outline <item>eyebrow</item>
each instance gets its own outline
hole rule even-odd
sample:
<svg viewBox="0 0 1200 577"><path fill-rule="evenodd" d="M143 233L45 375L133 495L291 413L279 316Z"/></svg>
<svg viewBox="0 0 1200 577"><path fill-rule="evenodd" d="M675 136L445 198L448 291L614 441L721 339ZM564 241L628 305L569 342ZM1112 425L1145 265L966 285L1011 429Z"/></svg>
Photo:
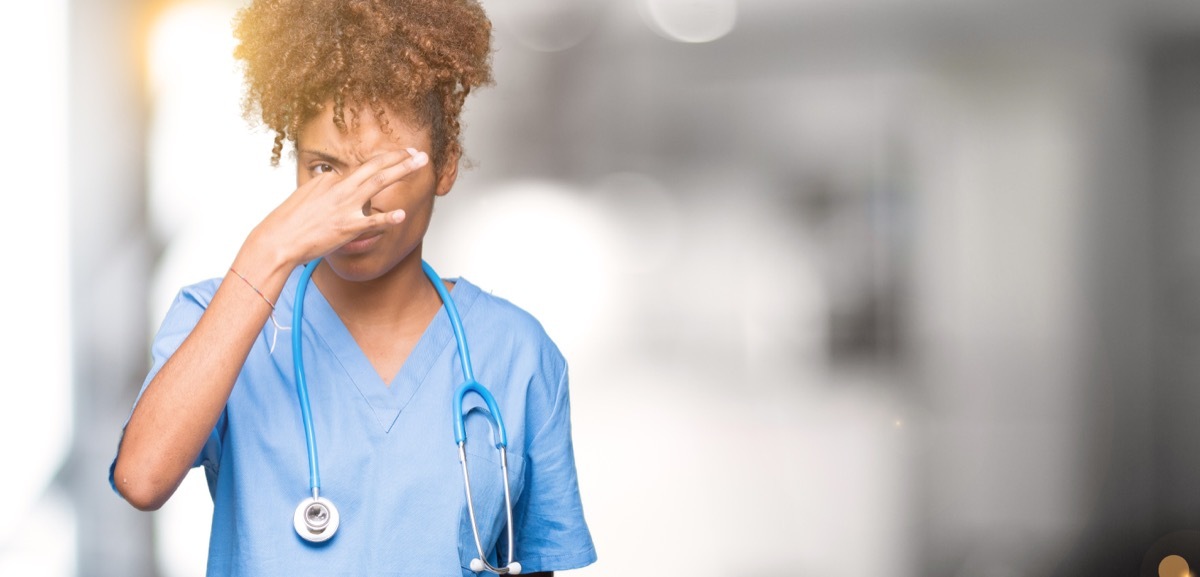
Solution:
<svg viewBox="0 0 1200 577"><path fill-rule="evenodd" d="M333 164L337 164L342 166L346 165L345 161L334 155L320 151L308 149L302 149L298 151L298 155L310 155L315 157L320 160Z"/></svg>

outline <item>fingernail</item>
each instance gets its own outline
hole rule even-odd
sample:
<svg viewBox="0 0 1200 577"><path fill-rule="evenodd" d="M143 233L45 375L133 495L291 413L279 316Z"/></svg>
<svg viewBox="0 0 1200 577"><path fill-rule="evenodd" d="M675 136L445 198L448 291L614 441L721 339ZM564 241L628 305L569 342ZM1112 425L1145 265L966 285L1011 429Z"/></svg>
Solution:
<svg viewBox="0 0 1200 577"><path fill-rule="evenodd" d="M419 152L417 149L413 148L410 147L405 149L410 155L411 157L415 157L418 153Z"/></svg>
<svg viewBox="0 0 1200 577"><path fill-rule="evenodd" d="M405 211L401 210L397 210L391 213L391 220L395 223L399 223L403 221L406 215Z"/></svg>
<svg viewBox="0 0 1200 577"><path fill-rule="evenodd" d="M411 161L414 167L419 167L425 165L428 161L428 155L423 152L418 152L413 156Z"/></svg>

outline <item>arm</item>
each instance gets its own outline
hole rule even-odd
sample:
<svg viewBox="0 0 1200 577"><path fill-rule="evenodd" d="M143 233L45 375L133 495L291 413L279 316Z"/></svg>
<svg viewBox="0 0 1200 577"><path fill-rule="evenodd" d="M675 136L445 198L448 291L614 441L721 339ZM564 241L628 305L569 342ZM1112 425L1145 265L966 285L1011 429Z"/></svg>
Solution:
<svg viewBox="0 0 1200 577"><path fill-rule="evenodd" d="M217 422L256 337L272 311L264 298L275 303L292 269L298 265L328 253L364 233L392 227L404 220L403 211L363 216L362 207L372 197L427 162L427 155L396 152L375 157L344 178L324 174L303 184L249 234L232 267L247 277L246 282L229 272L194 329L146 387L131 416L120 445L113 473L114 485L126 500L140 510L155 510L162 506L182 481ZM245 285L249 284L262 291L263 297Z"/></svg>
<svg viewBox="0 0 1200 577"><path fill-rule="evenodd" d="M157 510L173 493L192 464L216 423L254 340L270 312L269 306L237 277L229 273L192 332L147 386L130 419L121 442L113 474L116 489L135 507L142 510ZM260 289L270 298L276 298L286 278L283 266L279 266L261 281ZM252 270L240 254L233 268Z"/></svg>

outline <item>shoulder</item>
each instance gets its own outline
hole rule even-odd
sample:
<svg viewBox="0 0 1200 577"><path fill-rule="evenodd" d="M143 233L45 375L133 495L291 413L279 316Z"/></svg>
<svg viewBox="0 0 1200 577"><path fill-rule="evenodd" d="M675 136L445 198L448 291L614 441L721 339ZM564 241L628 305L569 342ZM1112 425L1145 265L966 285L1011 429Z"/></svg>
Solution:
<svg viewBox="0 0 1200 577"><path fill-rule="evenodd" d="M216 277L182 287L178 290L173 299L162 314L163 324L160 330L190 330L191 325L195 324L210 304L222 280Z"/></svg>
<svg viewBox="0 0 1200 577"><path fill-rule="evenodd" d="M509 330L518 332L526 336L549 340L545 330L541 323L529 312L506 299L495 295L477 286L465 279L458 279L467 293L476 293L472 307L472 314L477 315L481 321L502 326Z"/></svg>
<svg viewBox="0 0 1200 577"><path fill-rule="evenodd" d="M467 298L471 301L470 312L464 316L473 326L474 331L478 334L493 335L498 344L505 344L512 347L517 352L531 353L542 358L542 363L565 368L565 362L561 352L541 323L533 314L504 298L494 295L464 279L458 279Z"/></svg>
<svg viewBox="0 0 1200 577"><path fill-rule="evenodd" d="M179 290L172 308L182 304L192 304L197 305L201 308L207 308L214 296L222 281L222 278L211 278L196 283L184 286Z"/></svg>
<svg viewBox="0 0 1200 577"><path fill-rule="evenodd" d="M152 354L156 360L156 365L146 380L147 384L162 363L174 353L199 322L210 303L220 283L220 279L215 278L186 286L180 289L164 314L158 330L155 335L152 346Z"/></svg>

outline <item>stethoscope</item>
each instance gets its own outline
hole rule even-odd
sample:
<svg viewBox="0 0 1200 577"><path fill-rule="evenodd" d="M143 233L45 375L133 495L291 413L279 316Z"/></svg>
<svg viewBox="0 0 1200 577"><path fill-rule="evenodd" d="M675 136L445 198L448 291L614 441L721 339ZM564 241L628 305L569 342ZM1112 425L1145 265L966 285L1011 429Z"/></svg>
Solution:
<svg viewBox="0 0 1200 577"><path fill-rule="evenodd" d="M463 474L467 505L475 542L479 556L470 562L470 569L476 573L485 570L499 574L520 574L522 565L514 560L513 514L509 487L506 451L507 440L506 431L496 402L488 389L475 380L464 331L456 306L437 273L422 260L422 268L438 293L453 329L465 382L459 386L453 397L454 433ZM466 437L462 407L464 396L472 392L480 396L487 405L490 419L498 435L497 448L499 452L504 485L509 563L502 567L495 567L488 562L481 543L472 500L465 447ZM295 512L293 522L296 531L301 538L314 543L324 542L334 536L340 524L339 512L331 501L321 496L317 452L302 355L302 315L305 294L312 275L321 259L317 259L306 265L299 279L296 291L292 325L292 346L296 387L303 421L308 459L311 496L302 500Z"/></svg>

